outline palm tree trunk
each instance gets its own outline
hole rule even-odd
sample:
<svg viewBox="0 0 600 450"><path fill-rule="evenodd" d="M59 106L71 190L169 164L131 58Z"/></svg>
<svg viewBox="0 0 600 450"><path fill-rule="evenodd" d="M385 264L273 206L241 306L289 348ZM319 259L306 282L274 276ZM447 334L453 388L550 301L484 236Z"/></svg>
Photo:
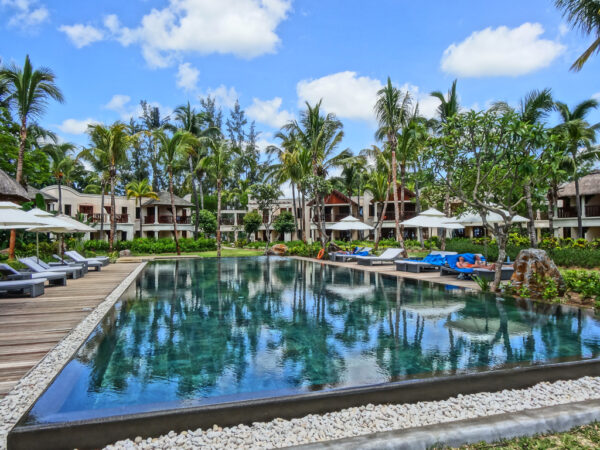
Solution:
<svg viewBox="0 0 600 450"><path fill-rule="evenodd" d="M110 225L110 230L109 251L112 253L114 244L114 239L116 232L116 223L115 210L116 206L115 201L115 181L114 168L111 168L111 176L110 180L111 186L111 202Z"/></svg>
<svg viewBox="0 0 600 450"><path fill-rule="evenodd" d="M531 187L530 182L526 182L524 188L526 201L526 205L528 217L529 220L527 224L528 232L529 236L530 244L532 248L537 248L537 239L534 221L535 220L533 208Z"/></svg>
<svg viewBox="0 0 600 450"><path fill-rule="evenodd" d="M574 179L576 195L576 206L577 216L578 234L578 238L583 238L582 216L581 205L580 191L579 184L579 177L576 175Z"/></svg>
<svg viewBox="0 0 600 450"><path fill-rule="evenodd" d="M200 209L204 210L204 203L203 184L203 175L199 180L199 187L200 205Z"/></svg>
<svg viewBox="0 0 600 450"><path fill-rule="evenodd" d="M548 216L549 228L552 239L555 235L554 226L554 211L556 204L556 194L557 188L554 182L553 182L547 193L548 205Z"/></svg>
<svg viewBox="0 0 600 450"><path fill-rule="evenodd" d="M143 238L143 222L144 218L142 212L142 197L140 197L138 198L139 202L140 220L140 239Z"/></svg>
<svg viewBox="0 0 600 450"><path fill-rule="evenodd" d="M171 201L172 216L173 220L174 241L175 241L176 250L177 256L181 254L178 241L177 222L177 218L174 200L173 185L173 172L171 167L169 167L169 189Z"/></svg>
<svg viewBox="0 0 600 450"><path fill-rule="evenodd" d="M58 213L61 214L62 214L62 192L61 188L62 182L62 178L60 175L58 178Z"/></svg>
<svg viewBox="0 0 600 450"><path fill-rule="evenodd" d="M104 240L104 210L105 188L105 181L104 179L101 183L101 198L100 219L100 238L103 242Z"/></svg>
<svg viewBox="0 0 600 450"><path fill-rule="evenodd" d="M291 182L292 193L293 205L294 222L296 229L296 233L297 235L298 225L297 210L295 189L295 185L294 182Z"/></svg>
<svg viewBox="0 0 600 450"><path fill-rule="evenodd" d="M450 217L450 194L448 189L446 189L446 192L444 198L444 211L443 211L446 217ZM445 251L446 247L446 231L445 229L442 235L441 243L440 247L442 251ZM452 172L449 168L446 178L448 180L449 180Z"/></svg>
<svg viewBox="0 0 600 450"><path fill-rule="evenodd" d="M417 215L421 213L420 189L418 178L415 178L415 191L416 209L416 213ZM418 227L418 239L422 250L424 248L423 231L422 227Z"/></svg>
<svg viewBox="0 0 600 450"><path fill-rule="evenodd" d="M193 167L192 155L188 156L188 160L191 177L192 190L192 194L194 205L196 209L195 219L194 224L194 239L196 240L198 239L199 219L198 213L199 207L198 195L197 190L195 177Z"/></svg>
<svg viewBox="0 0 600 450"><path fill-rule="evenodd" d="M217 257L220 258L221 256L221 180L219 177L217 180L217 228L216 232L217 244Z"/></svg>
<svg viewBox="0 0 600 450"><path fill-rule="evenodd" d="M399 217L400 217L398 201L397 182L397 169L396 150L395 145L392 141L392 153L391 151L392 165L391 169L392 171L392 184L394 206L395 222L395 226L396 240L401 243L402 237L400 233Z"/></svg>
<svg viewBox="0 0 600 450"><path fill-rule="evenodd" d="M301 192L302 216L301 220L302 230L302 239L305 244L307 242L306 231L306 213L307 215L306 209L306 205L304 191Z"/></svg>
<svg viewBox="0 0 600 450"><path fill-rule="evenodd" d="M382 226L388 206L389 202L387 200L383 202L383 208L379 217L378 222L376 226L377 234L374 249L377 250L378 248L379 243L381 239L382 230Z"/></svg>
<svg viewBox="0 0 600 450"><path fill-rule="evenodd" d="M400 199L400 219L403 223L405 219L405 196L406 174L406 167L404 161L400 165L401 186ZM400 232L402 239L404 236L404 226L400 224Z"/></svg>
<svg viewBox="0 0 600 450"><path fill-rule="evenodd" d="M27 119L25 115L21 119L20 138L18 158L17 164L16 177L16 182L21 184L23 175L23 164L27 134ZM9 249L9 259L15 259L16 237L16 230L10 230Z"/></svg>

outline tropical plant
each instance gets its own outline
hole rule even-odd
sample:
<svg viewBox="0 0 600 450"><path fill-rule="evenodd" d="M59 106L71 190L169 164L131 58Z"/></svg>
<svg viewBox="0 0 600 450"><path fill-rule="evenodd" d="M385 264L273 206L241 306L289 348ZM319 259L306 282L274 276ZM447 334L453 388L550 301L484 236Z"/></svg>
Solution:
<svg viewBox="0 0 600 450"><path fill-rule="evenodd" d="M390 187L390 176L384 172L373 170L370 173L365 185L365 189L370 192L373 198L374 206L377 219L375 227L376 232L375 241L375 249L377 251L381 237L381 230L384 218L386 213L388 202Z"/></svg>
<svg viewBox="0 0 600 450"><path fill-rule="evenodd" d="M65 170L72 170L73 160L69 153L76 147L70 143L63 143L61 144L47 144L43 149L49 157L51 162L50 167L52 174L57 181L58 185L58 213L62 214L63 211L62 206L62 184L65 174Z"/></svg>
<svg viewBox="0 0 600 450"><path fill-rule="evenodd" d="M156 130L154 134L158 144L159 154L159 159L163 164L167 172L169 181L168 182L171 204L172 220L175 245L177 254L181 254L178 240L177 221L176 208L175 206L173 180L174 174L181 166L183 159L191 147L197 144L196 138L190 133L186 131L178 130L171 136L162 130Z"/></svg>
<svg viewBox="0 0 600 450"><path fill-rule="evenodd" d="M592 43L576 60L571 66L571 70L576 71L580 71L591 55L600 51L600 7L597 0L555 0L556 7L562 10L564 16L574 29L578 29L586 35L591 35L595 38Z"/></svg>
<svg viewBox="0 0 600 450"><path fill-rule="evenodd" d="M51 69L45 67L33 68L28 54L23 67L19 67L14 64L0 69L0 83L7 94L3 102L15 109L20 123L19 140L19 148L16 172L16 183L23 183L23 164L27 141L28 123L29 119L40 117L45 111L49 98L62 103L64 99L61 91L55 83L55 76ZM16 231L12 229L9 246L9 258L14 259L16 240Z"/></svg>
<svg viewBox="0 0 600 450"><path fill-rule="evenodd" d="M251 186L250 188L252 197L257 204L259 211L266 215L266 219L264 222L266 239L265 254L269 253L268 252L271 237L270 234L275 211L279 208L278 202L281 192L278 186L268 183L258 183Z"/></svg>
<svg viewBox="0 0 600 450"><path fill-rule="evenodd" d="M594 99L590 99L577 104L572 110L564 103L560 102L556 102L556 108L560 115L562 122L554 128L563 135L565 144L563 161L569 166L571 175L575 185L578 237L582 239L583 235L582 215L579 180L582 175L587 163L594 162L600 158L600 154L598 148L593 145L596 141L596 131L600 128L600 124L590 125L585 119L588 114L599 105L598 101Z"/></svg>
<svg viewBox="0 0 600 450"><path fill-rule="evenodd" d="M398 144L398 135L407 122L410 112L411 102L411 98L408 92L403 94L399 89L393 86L390 78L388 77L387 84L377 92L378 97L374 108L379 127L375 134L376 140L380 140L386 139L386 143L389 147L391 152L391 166L395 220L395 228L396 238L399 243L403 243L403 237L400 228L400 214L398 201L397 162L397 157L396 153ZM401 186L402 196L404 195L405 186ZM407 256L406 250L404 250L404 256Z"/></svg>
<svg viewBox="0 0 600 450"><path fill-rule="evenodd" d="M110 211L110 221L111 229L109 243L109 251L113 252L114 244L114 239L116 232L116 221L115 186L119 170L127 157L127 152L133 142L133 138L127 132L126 125L118 121L109 126L99 124L88 126L88 133L92 146L80 153L80 157L93 162L104 168L108 173L108 178L110 185L111 206Z"/></svg>
<svg viewBox="0 0 600 450"><path fill-rule="evenodd" d="M249 237L251 236L259 230L262 223L262 215L258 211L254 210L245 214L243 218L243 222L244 230Z"/></svg>
<svg viewBox="0 0 600 450"><path fill-rule="evenodd" d="M151 186L147 179L145 179L138 181L133 181L127 184L126 188L126 192L127 198L135 198L137 203L139 204L140 218L140 238L143 237L143 223L144 219L142 216L142 198L148 198L158 200L158 194L152 190Z"/></svg>

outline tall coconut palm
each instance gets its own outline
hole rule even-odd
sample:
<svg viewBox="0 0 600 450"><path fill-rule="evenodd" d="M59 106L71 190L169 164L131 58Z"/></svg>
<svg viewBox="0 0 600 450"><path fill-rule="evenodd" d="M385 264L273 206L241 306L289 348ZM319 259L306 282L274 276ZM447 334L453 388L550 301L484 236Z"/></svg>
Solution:
<svg viewBox="0 0 600 450"><path fill-rule="evenodd" d="M212 151L206 156L199 161L198 165L215 179L217 192L217 229L216 233L217 243L217 257L221 258L221 208L223 185L224 181L230 176L233 168L231 162L234 151L230 145L224 139L211 145Z"/></svg>
<svg viewBox="0 0 600 450"><path fill-rule="evenodd" d="M400 90L393 86L390 78L388 77L387 84L377 92L378 97L374 109L379 126L375 136L377 140L385 140L391 151L391 163L393 194L395 217L395 226L396 240L404 247L403 242L404 242L400 227L400 214L398 201L397 164L397 157L396 153L398 144L398 134L406 123L410 112L411 98L408 93L403 94ZM402 186L402 193L406 187ZM406 251L404 248L403 251L406 257Z"/></svg>
<svg viewBox="0 0 600 450"><path fill-rule="evenodd" d="M383 222L387 208L390 189L391 185L389 175L376 169L369 172L365 185L365 190L369 191L373 198L374 205L376 216L377 216L375 228L376 232L375 243L375 250L377 250L381 237L381 231Z"/></svg>
<svg viewBox="0 0 600 450"><path fill-rule="evenodd" d="M532 90L521 100L519 105L516 110L504 102L498 102L492 107L504 112L508 111L517 113L521 120L526 124L532 125L540 123L554 107L554 103L550 89L547 88L543 90ZM534 224L535 220L533 205L533 187L531 182L525 182L524 186L528 219L528 231L531 247L537 248L537 238ZM537 165L532 162L528 167L523 167L524 171L530 174L537 169Z"/></svg>
<svg viewBox="0 0 600 450"><path fill-rule="evenodd" d="M578 238L583 238L583 233L581 203L579 185L580 169L585 162L596 161L599 159L598 149L592 145L596 142L596 131L600 128L600 124L590 125L585 119L588 114L599 106L598 100L590 99L577 104L572 110L564 103L560 102L556 102L556 107L563 122L556 126L556 130L562 134L565 140L564 157L565 161L570 161L571 175L575 185L576 199L576 205L578 229Z"/></svg>
<svg viewBox="0 0 600 450"><path fill-rule="evenodd" d="M50 170L57 181L58 185L58 213L62 215L62 190L61 190L64 174L65 166L69 164L70 157L69 154L75 147L72 143L63 143L61 144L47 144L42 149L50 157Z"/></svg>
<svg viewBox="0 0 600 450"><path fill-rule="evenodd" d="M27 54L23 68L19 67L14 64L0 69L0 84L6 95L3 102L15 108L20 123L19 142L19 148L16 172L16 182L23 183L23 164L27 141L28 121L33 118L40 117L45 111L49 98L62 103L64 99L61 91L55 83L55 76L51 69L44 67L34 69ZM16 231L11 229L9 248L9 258L14 259L14 253L16 242Z"/></svg>
<svg viewBox="0 0 600 450"><path fill-rule="evenodd" d="M438 115L440 123L445 123L460 111L460 106L456 89L457 84L457 80L454 80L446 96L440 91L433 91L430 95L438 99L440 103L438 106ZM444 197L444 214L448 217L450 217L450 194L447 190ZM442 233L441 245L441 249L445 251L446 239L446 232ZM452 171L451 166L446 168L448 178L451 177Z"/></svg>
<svg viewBox="0 0 600 450"><path fill-rule="evenodd" d="M105 200L105 196L109 191L110 182L109 165L107 158L107 154L96 150L95 147L89 147L82 150L78 155L78 159L83 159L93 168L93 177L84 189L85 193L101 194L100 227L100 236L103 241L104 239L104 222Z"/></svg>
<svg viewBox="0 0 600 450"><path fill-rule="evenodd" d="M89 126L87 131L93 146L81 152L79 157L105 165L108 175L110 186L111 205L110 218L110 227L109 251L113 252L114 244L114 239L116 232L116 221L115 186L119 169L126 160L127 156L127 151L133 143L133 137L128 134L126 125L120 122L116 122L109 126L99 124Z"/></svg>
<svg viewBox="0 0 600 450"><path fill-rule="evenodd" d="M335 153L344 136L342 123L332 114L322 115L321 110L322 100L313 106L306 102L306 109L300 113L300 121L292 121L283 127L283 131L294 133L299 142L301 152L310 159L311 172L313 177L325 179L329 170L340 165L342 160L352 155L349 151L345 150L337 154ZM324 248L327 242L324 212L324 200L322 195L316 195L314 202L319 211L318 218L318 228L321 244Z"/></svg>
<svg viewBox="0 0 600 450"><path fill-rule="evenodd" d="M154 133L157 140L159 152L159 159L167 171L169 180L169 190L171 202L173 229L177 255L180 255L180 251L178 238L176 210L174 200L174 192L173 181L174 173L179 169L182 164L182 160L186 157L189 148L197 144L197 140L191 133L181 130L176 131L171 137L163 130L158 130Z"/></svg>
<svg viewBox="0 0 600 450"><path fill-rule="evenodd" d="M158 194L152 190L151 186L147 179L144 179L140 181L133 181L129 183L126 187L126 192L127 198L135 198L139 205L140 217L140 238L144 237L143 236L143 227L142 204L142 198L148 198L158 200Z"/></svg>
<svg viewBox="0 0 600 450"><path fill-rule="evenodd" d="M578 29L584 34L593 36L594 40L590 46L578 57L571 67L572 71L580 71L591 55L600 51L600 6L597 0L555 0L556 7L562 10L564 16L574 29Z"/></svg>

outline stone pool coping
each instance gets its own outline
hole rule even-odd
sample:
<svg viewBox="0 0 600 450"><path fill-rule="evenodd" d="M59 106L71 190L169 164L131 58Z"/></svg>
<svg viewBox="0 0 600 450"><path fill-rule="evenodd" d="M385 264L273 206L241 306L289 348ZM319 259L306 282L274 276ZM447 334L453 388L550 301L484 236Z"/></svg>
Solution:
<svg viewBox="0 0 600 450"><path fill-rule="evenodd" d="M51 350L44 356L42 360L20 379L13 389L0 401L0 449L7 449L7 437L10 431L27 411L31 408L37 399L45 390L68 362L106 314L135 280L141 272L147 263L143 262L130 273L101 303Z"/></svg>

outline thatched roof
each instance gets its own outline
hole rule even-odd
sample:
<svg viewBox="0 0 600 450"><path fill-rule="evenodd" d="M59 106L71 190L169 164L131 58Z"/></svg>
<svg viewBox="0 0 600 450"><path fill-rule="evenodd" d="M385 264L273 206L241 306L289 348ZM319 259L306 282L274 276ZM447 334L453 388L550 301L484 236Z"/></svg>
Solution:
<svg viewBox="0 0 600 450"><path fill-rule="evenodd" d="M171 200L169 192L162 191L158 193L159 198L158 200L150 199L143 203L142 206L162 205L167 206L171 206ZM174 200L175 206L184 207L192 207L193 205L192 203L174 194Z"/></svg>
<svg viewBox="0 0 600 450"><path fill-rule="evenodd" d="M596 171L579 179L579 183L580 195L591 195L600 194L600 171ZM560 197L573 197L576 195L575 190L575 182L571 182L565 184L559 188L558 195Z"/></svg>
<svg viewBox="0 0 600 450"><path fill-rule="evenodd" d="M24 202L28 202L30 200L29 195L25 189L12 178L2 170L0 170L0 201L11 201L20 203Z"/></svg>
<svg viewBox="0 0 600 450"><path fill-rule="evenodd" d="M42 195L43 197L45 202L57 202L58 200L57 198L45 192L39 190L29 185L26 187L30 200L35 200L35 198L38 193Z"/></svg>

